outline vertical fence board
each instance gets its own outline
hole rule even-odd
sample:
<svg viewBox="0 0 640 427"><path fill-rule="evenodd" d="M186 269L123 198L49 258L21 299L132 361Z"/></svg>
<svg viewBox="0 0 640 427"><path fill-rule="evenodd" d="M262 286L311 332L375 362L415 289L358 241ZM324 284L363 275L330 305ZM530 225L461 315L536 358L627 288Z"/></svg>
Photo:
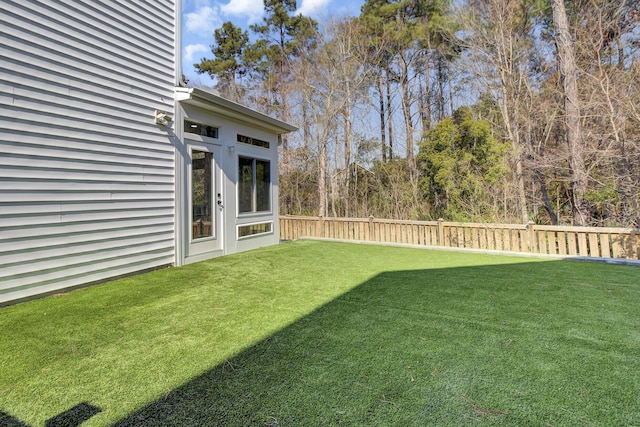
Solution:
<svg viewBox="0 0 640 427"><path fill-rule="evenodd" d="M472 228L474 229L470 229L472 242L472 246L475 250L480 248L480 242L479 244L481 228Z"/></svg>
<svg viewBox="0 0 640 427"><path fill-rule="evenodd" d="M479 228L478 231L478 246L480 249L485 248L488 246L487 241L487 229L485 228Z"/></svg>
<svg viewBox="0 0 640 427"><path fill-rule="evenodd" d="M460 248L460 247L464 247L464 230L463 228L458 226L457 228L456 226L456 246Z"/></svg>
<svg viewBox="0 0 640 427"><path fill-rule="evenodd" d="M520 240L521 252L527 252L529 251L528 247L528 232L526 228L519 230Z"/></svg>
<svg viewBox="0 0 640 427"><path fill-rule="evenodd" d="M559 252L557 252L561 255L566 255L567 253L567 240L566 233L563 231L559 231L557 234L558 244L558 248Z"/></svg>
<svg viewBox="0 0 640 427"><path fill-rule="evenodd" d="M509 232L511 236L511 250L514 251L519 252L521 251L520 238L519 230L513 229L515 230L509 230Z"/></svg>
<svg viewBox="0 0 640 427"><path fill-rule="evenodd" d="M598 233L591 232L589 233L588 234L588 238L589 250L587 255L594 257L601 257L601 251L599 245Z"/></svg>
<svg viewBox="0 0 640 427"><path fill-rule="evenodd" d="M558 244L558 235L557 231L549 231L548 234L549 250L549 254L551 254L555 255L559 253Z"/></svg>
<svg viewBox="0 0 640 427"><path fill-rule="evenodd" d="M509 249L509 239L506 237L504 233L504 229L500 228L496 229L496 233L498 236L498 242L500 242L500 250L503 251L508 251Z"/></svg>
<svg viewBox="0 0 640 427"><path fill-rule="evenodd" d="M536 236L535 225L532 221L527 224L527 242L528 242L527 246L527 250L532 253L537 253L538 251L536 241Z"/></svg>
<svg viewBox="0 0 640 427"><path fill-rule="evenodd" d="M495 249L499 251L504 250L504 245L502 231L501 229L494 229L495 241Z"/></svg>
<svg viewBox="0 0 640 427"><path fill-rule="evenodd" d="M579 255L582 256L587 256L588 254L588 244L587 242L586 233L582 232L578 232L579 250Z"/></svg>
<svg viewBox="0 0 640 427"><path fill-rule="evenodd" d="M546 254L547 252L546 232L543 230L539 230L539 229L534 232L534 237L536 250L537 252L536 253L542 254Z"/></svg>
<svg viewBox="0 0 640 427"><path fill-rule="evenodd" d="M509 231L502 228L500 231L502 236L503 246L503 250L510 251L511 249L511 244L510 233L507 232Z"/></svg>
<svg viewBox="0 0 640 427"><path fill-rule="evenodd" d="M607 258L611 257L611 249L609 235L608 233L602 233L600 236L601 242L600 240L601 248L601 256Z"/></svg>
<svg viewBox="0 0 640 427"><path fill-rule="evenodd" d="M494 229L492 228L488 228L486 233L487 237L487 249L490 250L496 250Z"/></svg>
<svg viewBox="0 0 640 427"><path fill-rule="evenodd" d="M567 236L568 255L575 255L577 254L576 245L576 236L574 232L569 232L568 231Z"/></svg>
<svg viewBox="0 0 640 427"><path fill-rule="evenodd" d="M511 241L510 234L509 230L502 228L501 227L501 231L503 243L503 250L510 251L512 250L511 245Z"/></svg>
<svg viewBox="0 0 640 427"><path fill-rule="evenodd" d="M555 245L556 247L555 238L555 231L551 230L552 231L546 231L545 234L546 241L547 247L547 254L554 255L556 254L555 249L556 251Z"/></svg>

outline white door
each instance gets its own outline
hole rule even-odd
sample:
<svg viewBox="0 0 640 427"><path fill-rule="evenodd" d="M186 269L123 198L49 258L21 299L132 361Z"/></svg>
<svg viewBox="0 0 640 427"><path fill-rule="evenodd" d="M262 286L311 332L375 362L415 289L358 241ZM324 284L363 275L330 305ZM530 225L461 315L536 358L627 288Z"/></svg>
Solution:
<svg viewBox="0 0 640 427"><path fill-rule="evenodd" d="M221 170L219 166L220 156L220 146L205 144L190 144L189 149L189 155L187 168L189 205L189 218L186 233L188 237L187 254L188 261L197 261L222 254L223 245L222 226L222 219L224 207L222 202L221 185Z"/></svg>

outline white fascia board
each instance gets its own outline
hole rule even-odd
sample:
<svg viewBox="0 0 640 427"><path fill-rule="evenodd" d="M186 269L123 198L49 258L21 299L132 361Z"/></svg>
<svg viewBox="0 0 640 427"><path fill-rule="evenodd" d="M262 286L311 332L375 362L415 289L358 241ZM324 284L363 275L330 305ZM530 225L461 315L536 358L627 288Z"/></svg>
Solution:
<svg viewBox="0 0 640 427"><path fill-rule="evenodd" d="M299 128L249 108L221 97L211 92L198 88L191 88L175 87L176 101L181 103L198 107L235 120L273 132L280 135L296 131Z"/></svg>

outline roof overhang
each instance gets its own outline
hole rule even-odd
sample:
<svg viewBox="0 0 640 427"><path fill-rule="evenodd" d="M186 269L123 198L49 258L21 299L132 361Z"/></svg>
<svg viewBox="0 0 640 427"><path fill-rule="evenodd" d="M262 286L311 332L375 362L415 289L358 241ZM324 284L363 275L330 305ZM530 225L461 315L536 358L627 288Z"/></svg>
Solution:
<svg viewBox="0 0 640 427"><path fill-rule="evenodd" d="M211 92L198 88L175 87L176 99L179 103L193 106L207 110L224 117L258 127L263 129L280 135L296 131L298 128L289 124L244 106L221 97Z"/></svg>

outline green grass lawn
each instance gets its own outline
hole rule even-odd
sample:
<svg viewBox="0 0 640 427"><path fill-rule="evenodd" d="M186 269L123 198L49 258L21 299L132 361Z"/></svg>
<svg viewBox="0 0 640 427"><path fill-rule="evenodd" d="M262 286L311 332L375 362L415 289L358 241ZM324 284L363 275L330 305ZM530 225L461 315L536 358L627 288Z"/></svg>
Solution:
<svg viewBox="0 0 640 427"><path fill-rule="evenodd" d="M505 425L541 426L640 425L640 267L309 241L298 241L173 269L168 269L0 309L0 426L76 425L87 418L83 426L206 425L268 426Z"/></svg>

